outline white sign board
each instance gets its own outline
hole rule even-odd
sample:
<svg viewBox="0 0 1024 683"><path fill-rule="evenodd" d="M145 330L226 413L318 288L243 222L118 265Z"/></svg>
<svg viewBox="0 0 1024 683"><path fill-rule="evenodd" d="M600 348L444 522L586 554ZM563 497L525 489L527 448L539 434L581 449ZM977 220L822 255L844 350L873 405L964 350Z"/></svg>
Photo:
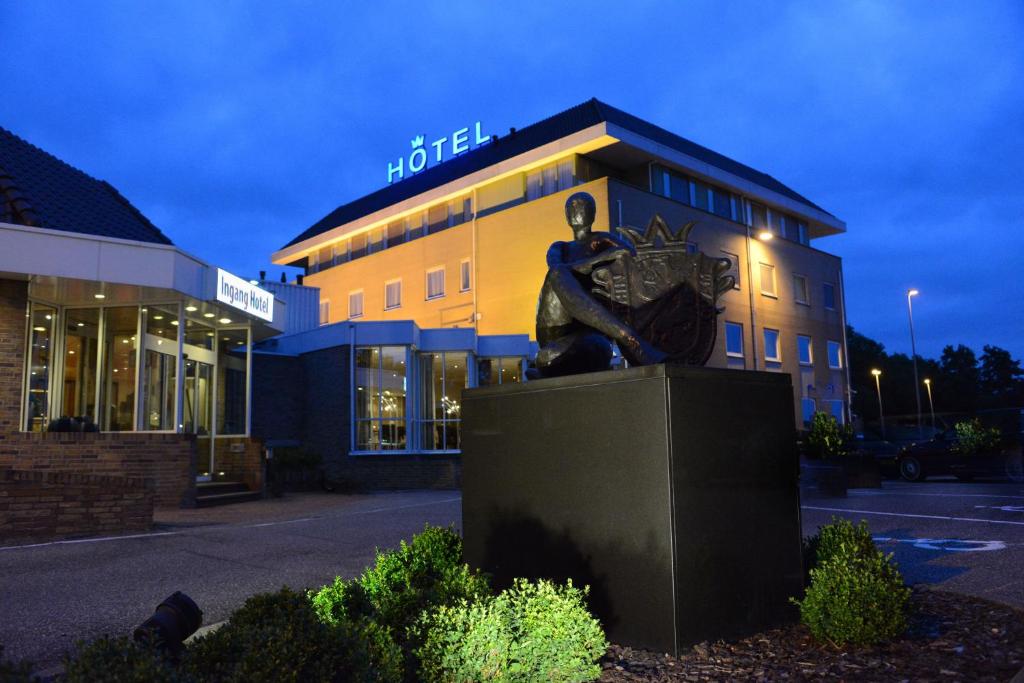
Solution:
<svg viewBox="0 0 1024 683"><path fill-rule="evenodd" d="M216 300L269 322L273 322L273 294L246 281L228 272L218 268L217 273L217 279Z"/></svg>

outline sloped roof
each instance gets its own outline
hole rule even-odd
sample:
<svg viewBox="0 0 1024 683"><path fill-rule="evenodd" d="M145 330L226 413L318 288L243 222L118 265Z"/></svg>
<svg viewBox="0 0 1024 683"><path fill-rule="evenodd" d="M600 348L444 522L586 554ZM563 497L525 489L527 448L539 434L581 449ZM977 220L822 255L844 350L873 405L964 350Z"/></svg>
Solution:
<svg viewBox="0 0 1024 683"><path fill-rule="evenodd" d="M286 248L334 228L533 149L603 122L609 122L816 209L828 212L772 177L598 100L594 98L480 147L475 148L460 156L425 170L337 208L284 246Z"/></svg>
<svg viewBox="0 0 1024 683"><path fill-rule="evenodd" d="M0 127L0 221L70 232L170 245L171 241L109 183L94 178Z"/></svg>

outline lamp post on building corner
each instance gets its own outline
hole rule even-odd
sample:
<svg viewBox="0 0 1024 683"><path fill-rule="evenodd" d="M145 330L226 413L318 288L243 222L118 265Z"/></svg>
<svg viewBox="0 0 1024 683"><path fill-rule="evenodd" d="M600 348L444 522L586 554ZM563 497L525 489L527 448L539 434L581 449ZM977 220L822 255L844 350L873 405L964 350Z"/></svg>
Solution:
<svg viewBox="0 0 1024 683"><path fill-rule="evenodd" d="M915 398L917 410L917 415L918 437L921 438L922 434L922 413L920 397L916 349L912 310L912 297L919 295L918 289L909 289L907 292L907 303L909 323L912 347L912 353L914 376Z"/></svg>

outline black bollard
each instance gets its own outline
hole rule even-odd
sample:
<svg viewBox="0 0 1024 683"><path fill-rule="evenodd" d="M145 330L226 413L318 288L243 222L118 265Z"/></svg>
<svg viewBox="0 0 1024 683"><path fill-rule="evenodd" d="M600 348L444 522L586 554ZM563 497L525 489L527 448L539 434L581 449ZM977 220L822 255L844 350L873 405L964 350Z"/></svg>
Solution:
<svg viewBox="0 0 1024 683"><path fill-rule="evenodd" d="M180 591L176 591L159 604L152 616L135 629L133 637L136 642L149 642L158 648L166 651L175 658L180 654L185 640L199 629L202 622L202 612L192 599Z"/></svg>

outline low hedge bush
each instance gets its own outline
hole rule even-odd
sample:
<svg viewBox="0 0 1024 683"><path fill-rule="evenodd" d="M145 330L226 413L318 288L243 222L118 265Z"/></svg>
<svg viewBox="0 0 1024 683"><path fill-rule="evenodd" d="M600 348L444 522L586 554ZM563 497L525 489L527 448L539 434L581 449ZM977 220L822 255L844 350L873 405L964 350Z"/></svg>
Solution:
<svg viewBox="0 0 1024 683"><path fill-rule="evenodd" d="M277 592L253 596L218 630L197 639L190 646L184 664L186 669L200 681L242 683L276 682L311 683L349 681L390 683L400 680L400 654L387 632L371 623L341 621L327 624L319 618L307 596L286 587Z"/></svg>
<svg viewBox="0 0 1024 683"><path fill-rule="evenodd" d="M608 648L602 627L589 613L584 603L586 592L573 587L571 581L564 587L542 580L534 584L520 578L513 586L495 598L461 602L457 605L443 607L421 618L420 627L426 637L417 652L420 659L422 680L449 683L467 683L480 681L569 683L593 680L600 675L599 659Z"/></svg>
<svg viewBox="0 0 1024 683"><path fill-rule="evenodd" d="M180 670L163 652L149 645L138 643L127 637L110 638L105 636L88 643L81 641L76 644L76 651L65 659L65 682L70 683L94 683L101 681L109 683L194 683L196 679L187 671Z"/></svg>
<svg viewBox="0 0 1024 683"><path fill-rule="evenodd" d="M34 683L40 680L32 675L32 667L30 663L25 661L19 662L15 662L4 657L4 646L0 644L0 683Z"/></svg>
<svg viewBox="0 0 1024 683"><path fill-rule="evenodd" d="M793 600L799 607L802 621L816 638L840 645L849 643L863 645L881 642L895 637L905 632L907 611L910 593L890 555L886 556L875 547L864 521L856 526L845 520L834 519L832 523L821 528L817 544L816 566L810 569L810 584L802 601Z"/></svg>

